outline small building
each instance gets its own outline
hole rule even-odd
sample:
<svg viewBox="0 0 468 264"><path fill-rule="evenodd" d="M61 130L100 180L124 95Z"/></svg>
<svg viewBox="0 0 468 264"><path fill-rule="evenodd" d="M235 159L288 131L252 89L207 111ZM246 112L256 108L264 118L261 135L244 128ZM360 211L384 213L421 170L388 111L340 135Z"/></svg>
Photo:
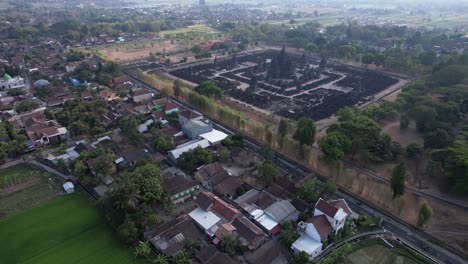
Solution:
<svg viewBox="0 0 468 264"><path fill-rule="evenodd" d="M188 151L192 150L198 147L204 148L208 148L211 144L206 140L201 140L197 141L192 141L177 147L177 148L168 152L168 156L170 160L174 163L176 163L178 158L184 153Z"/></svg>
<svg viewBox="0 0 468 264"><path fill-rule="evenodd" d="M147 89L140 88L142 89L135 90L133 93L133 101L134 103L149 102L153 98L154 94L150 91Z"/></svg>
<svg viewBox="0 0 468 264"><path fill-rule="evenodd" d="M212 131L200 135L200 138L208 140L212 146L216 145L222 142L228 135L225 133L221 131L214 129Z"/></svg>
<svg viewBox="0 0 468 264"><path fill-rule="evenodd" d="M186 109L184 110L179 112L178 117L179 123L181 126L185 125L188 121L193 120L199 120L203 119L203 116L200 114L192 110Z"/></svg>
<svg viewBox="0 0 468 264"><path fill-rule="evenodd" d="M74 184L71 182L66 182L64 185L63 183L63 187L66 193L69 194L74 193L75 189Z"/></svg>
<svg viewBox="0 0 468 264"><path fill-rule="evenodd" d="M199 187L198 183L191 178L186 176L182 171L178 170L170 170L174 168L172 167L163 171L162 175L164 191L167 193L170 198L171 202L175 205L182 203L195 195L199 192Z"/></svg>
<svg viewBox="0 0 468 264"><path fill-rule="evenodd" d="M23 78L19 76L13 77L13 78L9 75L6 72L3 77L3 79L0 79L0 89L3 90L15 89L20 88L24 88L25 86L25 82Z"/></svg>
<svg viewBox="0 0 468 264"><path fill-rule="evenodd" d="M191 139L195 139L201 135L212 131L213 130L213 126L212 125L209 121L205 120L189 120L184 126L183 124L182 130L185 135Z"/></svg>
<svg viewBox="0 0 468 264"><path fill-rule="evenodd" d="M206 232L206 234L212 237L214 236L217 228L217 224L219 223L221 219L212 212L210 211L206 211L200 208L197 208L190 212L189 215L195 222L198 226Z"/></svg>

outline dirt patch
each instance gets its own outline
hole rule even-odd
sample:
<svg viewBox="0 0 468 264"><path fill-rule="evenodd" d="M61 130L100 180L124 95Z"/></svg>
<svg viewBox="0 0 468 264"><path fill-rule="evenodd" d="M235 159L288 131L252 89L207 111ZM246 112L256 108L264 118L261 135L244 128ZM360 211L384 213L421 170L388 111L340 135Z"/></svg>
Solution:
<svg viewBox="0 0 468 264"><path fill-rule="evenodd" d="M407 145L411 143L415 143L423 147L424 142L423 135L417 131L416 125L414 121L411 121L407 129L400 129L400 123L399 119L395 120L396 121L387 122L382 125L382 129L391 135L394 140L403 145Z"/></svg>

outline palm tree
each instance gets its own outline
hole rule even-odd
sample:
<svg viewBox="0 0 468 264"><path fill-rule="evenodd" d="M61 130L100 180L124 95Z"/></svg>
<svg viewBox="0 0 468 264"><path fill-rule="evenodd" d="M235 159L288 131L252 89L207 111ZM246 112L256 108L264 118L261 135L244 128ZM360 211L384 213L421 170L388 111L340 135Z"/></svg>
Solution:
<svg viewBox="0 0 468 264"><path fill-rule="evenodd" d="M153 261L154 264L169 264L169 263L166 256L164 255L158 254L154 260Z"/></svg>

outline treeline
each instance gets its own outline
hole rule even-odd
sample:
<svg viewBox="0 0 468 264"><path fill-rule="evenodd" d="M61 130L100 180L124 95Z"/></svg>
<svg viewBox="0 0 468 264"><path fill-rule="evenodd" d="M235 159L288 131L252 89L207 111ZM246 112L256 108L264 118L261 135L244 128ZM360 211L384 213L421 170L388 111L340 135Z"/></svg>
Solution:
<svg viewBox="0 0 468 264"><path fill-rule="evenodd" d="M442 59L434 50L434 46L447 47L446 43L455 42L463 37L459 34L449 35L440 29L428 30L417 30L406 27L362 25L355 23L343 24L327 27L325 32L321 32L319 23L310 22L303 25L296 26L292 30L290 25L278 25L251 23L247 23L235 25L223 24L219 29L232 33L234 39L246 44L261 41L280 44L288 43L299 48L303 48L307 51L319 53L323 56L356 61L366 64L374 64L393 71L419 73L425 70L427 66L431 66ZM386 48L382 52L378 47Z"/></svg>

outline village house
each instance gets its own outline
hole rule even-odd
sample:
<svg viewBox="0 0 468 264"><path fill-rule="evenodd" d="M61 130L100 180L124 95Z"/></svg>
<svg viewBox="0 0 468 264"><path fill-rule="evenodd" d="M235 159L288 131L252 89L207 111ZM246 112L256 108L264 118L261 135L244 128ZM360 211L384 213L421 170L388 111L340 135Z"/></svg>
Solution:
<svg viewBox="0 0 468 264"><path fill-rule="evenodd" d="M175 205L182 203L193 196L197 194L199 190L199 186L197 182L180 170L174 167L169 167L162 172L162 177L164 190L170 198L171 202Z"/></svg>
<svg viewBox="0 0 468 264"><path fill-rule="evenodd" d="M337 232L344 227L346 220L352 218L354 214L347 204L345 200L342 199L334 201L328 202L320 198L315 205L314 216L304 222L300 222L298 225L299 232L301 236L292 244L291 249L296 253L303 251L307 253L310 259L313 259L321 253L323 249L323 241L325 241L332 232L338 233Z"/></svg>
<svg viewBox="0 0 468 264"><path fill-rule="evenodd" d="M147 89L142 88L134 91L132 95L134 104L135 103L141 103L151 101L154 95L152 92Z"/></svg>
<svg viewBox="0 0 468 264"><path fill-rule="evenodd" d="M191 139L195 139L199 137L202 134L204 134L212 131L213 129L212 123L206 120L190 120L182 126L182 130L185 135Z"/></svg>

